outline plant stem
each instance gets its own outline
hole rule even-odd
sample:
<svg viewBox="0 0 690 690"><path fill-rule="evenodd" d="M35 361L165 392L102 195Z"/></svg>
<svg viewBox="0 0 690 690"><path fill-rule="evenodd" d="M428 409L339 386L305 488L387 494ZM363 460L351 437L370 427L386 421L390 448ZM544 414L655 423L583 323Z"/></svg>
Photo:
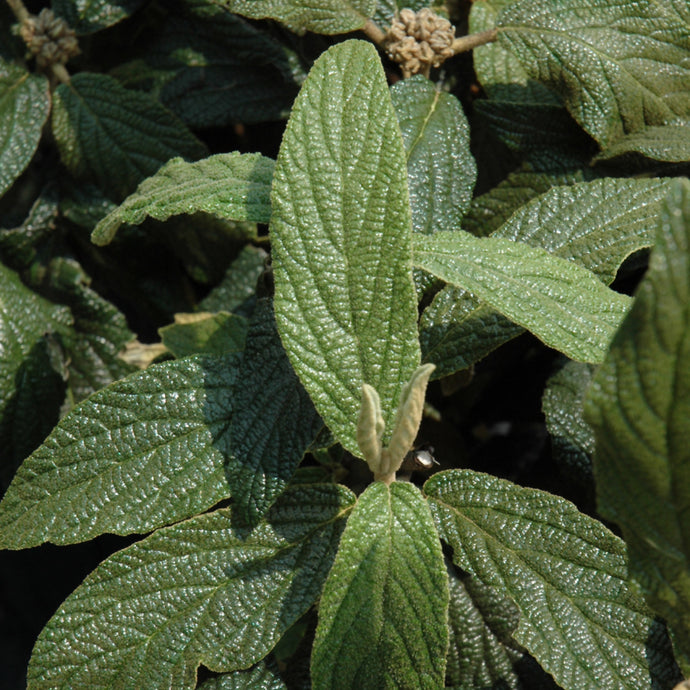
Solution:
<svg viewBox="0 0 690 690"><path fill-rule="evenodd" d="M478 46L493 42L496 40L498 32L496 28L490 30L461 37L454 40L451 46L455 54L469 51Z"/></svg>
<svg viewBox="0 0 690 690"><path fill-rule="evenodd" d="M370 18L361 29L364 34L378 46L382 46L385 38L385 34Z"/></svg>
<svg viewBox="0 0 690 690"><path fill-rule="evenodd" d="M30 16L30 14L26 8L21 0L7 0L7 2L15 16L20 23L26 21Z"/></svg>
<svg viewBox="0 0 690 690"><path fill-rule="evenodd" d="M383 473L379 474L375 473L374 476L374 481L383 481L388 487L395 480L396 476L396 472L391 472L389 473Z"/></svg>

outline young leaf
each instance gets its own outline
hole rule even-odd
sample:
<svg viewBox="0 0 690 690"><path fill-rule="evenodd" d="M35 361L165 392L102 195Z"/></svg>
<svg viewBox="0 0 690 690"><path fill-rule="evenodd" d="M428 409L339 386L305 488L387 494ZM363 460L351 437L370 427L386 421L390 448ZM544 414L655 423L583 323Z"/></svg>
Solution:
<svg viewBox="0 0 690 690"><path fill-rule="evenodd" d="M162 344L177 358L199 353L221 355L231 352L242 352L244 348L248 326L248 322L244 317L223 312L213 314L203 313L183 314L175 315L175 323L158 329Z"/></svg>
<svg viewBox="0 0 690 690"><path fill-rule="evenodd" d="M51 101L48 86L48 81L43 75L33 74L18 66L0 59L0 197L4 194L14 181L26 169L38 146L44 125L50 111Z"/></svg>
<svg viewBox="0 0 690 690"><path fill-rule="evenodd" d="M205 155L205 148L173 114L147 94L126 89L108 75L83 72L72 77L69 84L61 84L55 91L52 116L53 132L63 162L76 177L88 179L113 198L119 199L132 192L138 183L155 172L169 159L179 156L194 159Z"/></svg>
<svg viewBox="0 0 690 690"><path fill-rule="evenodd" d="M336 34L352 32L362 28L368 19L375 13L377 0L310 0L309 4L301 0L210 0L215 4L225 7L231 12L255 19L271 18L280 21L293 31L299 34L309 31L322 34Z"/></svg>
<svg viewBox="0 0 690 690"><path fill-rule="evenodd" d="M642 0L638 2L612 3L608 0L567 0L557 3L546 3L541 0L519 0L504 9L498 17L499 41L516 56L529 76L556 90L563 98L570 112L580 125L605 148L623 135L640 131L649 126L665 125L690 114L690 92L687 87L690 76L690 47L688 43L687 20L682 17L683 0Z"/></svg>
<svg viewBox="0 0 690 690"><path fill-rule="evenodd" d="M581 690L608 688L670 687L679 676L664 625L650 616L643 602L626 583L627 571L625 544L597 521L581 513L568 501L538 490L520 487L502 479L465 470L455 470L435 474L424 487L441 538L453 547L453 561L461 569L475 576L485 585L510 596L521 613L515 637L563 687Z"/></svg>
<svg viewBox="0 0 690 690"><path fill-rule="evenodd" d="M88 34L111 26L129 16L144 3L144 0L52 0L52 7L56 14L64 18L78 34Z"/></svg>
<svg viewBox="0 0 690 690"><path fill-rule="evenodd" d="M681 162L690 161L690 121L683 121L657 127L649 127L641 131L630 134L615 141L596 157L596 160L608 160L631 153L637 153L653 160L668 162Z"/></svg>
<svg viewBox="0 0 690 690"><path fill-rule="evenodd" d="M162 530L108 558L70 595L43 630L34 649L28 672L29 688L90 687L153 689L164 688L191 689L196 686L196 672L200 663L217 672L247 668L260 660L273 648L282 635L316 600L332 563L344 524L344 518L355 499L346 488L330 485L297 487L285 493L263 523L253 530L240 524L230 510L219 510Z"/></svg>
<svg viewBox="0 0 690 690"><path fill-rule="evenodd" d="M417 76L402 80L391 88L391 96L400 126L407 155L408 181L413 231L430 235L439 230L454 230L459 228L463 217L469 206L476 177L476 164L469 148L470 131L468 123L460 104L454 96L439 90L433 83L421 76Z"/></svg>
<svg viewBox="0 0 690 690"><path fill-rule="evenodd" d="M603 360L609 343L629 306L629 298L609 290L590 271L538 248L500 238L477 238L462 231L438 233L431 237L417 235L415 239L415 265L458 287L462 287L515 323L528 329L546 344L579 361L598 362Z"/></svg>
<svg viewBox="0 0 690 690"><path fill-rule="evenodd" d="M225 154L218 154L193 163L176 158L164 165L157 173L140 184L135 193L131 195L119 206L98 223L92 234L92 241L98 245L108 244L113 238L118 228L125 223L138 225L148 217L163 221L174 215L202 212L227 220L244 220L268 224L271 215L270 194L274 162L260 154L242 154L233 152Z"/></svg>
<svg viewBox="0 0 690 690"><path fill-rule="evenodd" d="M414 484L394 482L391 487L376 481L361 494L344 532L335 562L324 587L319 610L319 622L312 655L312 685L321 688L355 688L372 689L400 687L437 689L444 686L445 660L448 637L447 621L448 599L447 575L439 542L427 504Z"/></svg>
<svg viewBox="0 0 690 690"><path fill-rule="evenodd" d="M639 287L631 310L613 341L610 353L594 380L588 400L586 418L595 429L596 449L594 464L598 503L603 514L620 525L629 550L631 575L640 585L652 607L668 621L679 649L690 661L690 511L690 465L688 461L688 420L690 416L690 186L687 181L675 181L662 211L657 243L651 257L649 270Z"/></svg>
<svg viewBox="0 0 690 690"><path fill-rule="evenodd" d="M323 425L307 393L290 365L276 330L272 300L262 297L255 308L247 337L247 343L239 374L235 383L234 401L235 411L229 427L226 469L226 475L237 511L249 524L255 524L266 512L279 494L284 490L307 449Z"/></svg>
<svg viewBox="0 0 690 690"><path fill-rule="evenodd" d="M359 41L348 41L329 48L314 65L295 104L277 160L272 193L273 211L271 234L276 289L275 306L278 329L292 364L326 424L350 453L360 456L355 434L363 382L373 386L379 393L387 434L391 434L399 392L418 365L417 304L412 276L410 207L408 197L406 159L402 139L378 54L372 45Z"/></svg>
<svg viewBox="0 0 690 690"><path fill-rule="evenodd" d="M100 390L63 418L48 438L21 466L0 505L0 546L11 549L27 548L48 541L60 544L80 542L106 532L121 534L146 531L199 513L230 495L223 471L229 421L234 408L233 388L238 366L238 354L223 357L201 356L155 365Z"/></svg>

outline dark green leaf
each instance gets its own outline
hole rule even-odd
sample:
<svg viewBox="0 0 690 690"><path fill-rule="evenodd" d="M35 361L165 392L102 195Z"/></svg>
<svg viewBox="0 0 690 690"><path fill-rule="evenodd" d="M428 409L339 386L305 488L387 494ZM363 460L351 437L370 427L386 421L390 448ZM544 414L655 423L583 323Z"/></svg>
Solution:
<svg viewBox="0 0 690 690"><path fill-rule="evenodd" d="M219 510L158 531L144 540L111 556L66 600L41 633L34 649L28 673L29 688L81 687L134 688L138 690L166 688L194 689L199 664L217 672L244 669L264 658L283 634L316 600L334 558L346 515L355 499L345 487L322 485L290 489L273 508L266 521L253 530L239 524L229 510Z"/></svg>
<svg viewBox="0 0 690 690"><path fill-rule="evenodd" d="M362 41L348 41L329 48L314 65L295 104L277 160L273 186L272 255L276 288L275 305L278 328L292 364L328 427L351 453L360 456L355 433L363 382L378 390L388 435L391 431L400 391L418 365L417 305L411 267L411 227L405 150L376 48Z"/></svg>
<svg viewBox="0 0 690 690"><path fill-rule="evenodd" d="M609 160L616 157L632 153L637 153L654 160L668 162L681 162L690 161L690 121L684 121L657 127L650 127L623 137L615 141L597 156L597 160Z"/></svg>
<svg viewBox="0 0 690 690"><path fill-rule="evenodd" d="M174 323L159 329L159 333L163 344L176 358L180 358L199 353L221 355L233 352L243 352L248 326L247 320L243 317L223 312L212 314L203 312L191 314L178 314Z"/></svg>
<svg viewBox="0 0 690 690"><path fill-rule="evenodd" d="M52 7L56 14L66 19L71 26L79 34L86 34L98 31L114 24L129 16L144 3L144 0L51 0Z"/></svg>
<svg viewBox="0 0 690 690"><path fill-rule="evenodd" d="M376 4L376 10L373 19L380 28L385 31L392 22L397 13L401 10L407 8L411 9L416 12L431 5L437 5L438 1L430 2L427 0L379 0Z"/></svg>
<svg viewBox="0 0 690 690"><path fill-rule="evenodd" d="M242 154L234 152L226 154L218 154L191 164L179 158L171 160L154 175L140 184L135 193L128 197L120 206L99 222L92 234L92 241L99 245L106 245L111 241L121 224L139 225L148 217L163 221L175 215L203 212L225 220L244 220L268 224L271 216L270 194L274 162L260 154Z"/></svg>
<svg viewBox="0 0 690 690"><path fill-rule="evenodd" d="M48 86L48 81L44 76L31 74L19 66L0 60L0 195L1 197L29 164L38 146L44 125L50 111L51 102Z"/></svg>
<svg viewBox="0 0 690 690"><path fill-rule="evenodd" d="M671 687L678 675L665 626L651 617L644 604L627 583L626 545L597 521L577 511L574 505L559 497L533 489L516 486L508 481L466 470L456 470L435 474L424 486L441 538L452 546L454 563L486 585L511 597L521 613L515 637L563 687L581 690L611 688Z"/></svg>
<svg viewBox="0 0 690 690"><path fill-rule="evenodd" d="M263 661L249 669L228 673L206 681L197 687L197 690L244 690L248 689L257 690L286 690L286 686L274 664L268 664Z"/></svg>
<svg viewBox="0 0 690 690"><path fill-rule="evenodd" d="M314 687L336 689L429 688L434 690L443 686L448 635L448 583L440 545L427 504L414 484L394 482L390 487L376 481L361 494L344 532L335 562L324 587L319 609L319 622L312 657L312 682Z"/></svg>
<svg viewBox="0 0 690 690"><path fill-rule="evenodd" d="M657 243L651 257L649 270L639 287L631 311L614 339L609 356L594 379L587 406L587 419L594 428L596 440L595 473L598 503L603 514L620 525L629 550L631 575L640 586L654 609L667 620L686 663L690 662L690 513L690 464L688 460L688 423L690 411L690 185L687 181L675 181L661 213Z"/></svg>
<svg viewBox="0 0 690 690"><path fill-rule="evenodd" d="M62 160L72 173L97 185L112 198L119 199L132 192L138 183L152 175L168 160L177 156L194 159L205 155L205 148L173 114L148 95L126 89L108 75L83 72L73 76L69 84L61 84L55 91L52 119L53 130Z"/></svg>
<svg viewBox="0 0 690 690"><path fill-rule="evenodd" d="M26 548L47 541L63 544L83 541L105 532L124 534L147 531L201 512L230 495L223 471L229 422L234 408L232 395L239 357L235 354L224 357L200 356L155 365L97 392L62 419L43 445L34 452L20 468L0 506L0 542L4 548Z"/></svg>

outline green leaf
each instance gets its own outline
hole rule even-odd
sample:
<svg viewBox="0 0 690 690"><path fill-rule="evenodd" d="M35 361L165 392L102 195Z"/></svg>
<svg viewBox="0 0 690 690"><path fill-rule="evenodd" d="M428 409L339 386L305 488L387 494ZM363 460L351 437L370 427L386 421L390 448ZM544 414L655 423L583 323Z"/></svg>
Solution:
<svg viewBox="0 0 690 690"><path fill-rule="evenodd" d="M0 195L1 197L26 168L33 157L40 141L43 127L50 111L51 103L48 81L43 75L33 75L17 65L0 60Z"/></svg>
<svg viewBox="0 0 690 690"><path fill-rule="evenodd" d="M312 684L320 688L436 688L443 687L448 633L447 623L448 597L447 577L440 545L427 504L414 484L394 482L390 487L376 481L361 494L344 532L335 562L324 587L319 609L319 621L312 656Z"/></svg>
<svg viewBox="0 0 690 690"><path fill-rule="evenodd" d="M469 125L459 102L454 96L438 90L434 84L422 76L417 76L402 80L391 88L391 96L400 126L407 155L408 181L413 231L428 234L441 230L454 230L459 228L464 214L469 207L476 178L476 164L470 152L470 136Z"/></svg>
<svg viewBox="0 0 690 690"><path fill-rule="evenodd" d="M411 9L416 12L424 8L432 6L437 9L438 2L429 2L429 0L378 0L376 4L376 11L373 17L376 24L384 31L390 26L394 18L399 11L406 8Z"/></svg>
<svg viewBox="0 0 690 690"><path fill-rule="evenodd" d="M61 84L55 91L52 118L53 132L63 162L74 175L95 184L113 198L121 198L132 192L138 183L153 174L168 160L177 156L194 159L204 156L205 148L173 114L148 95L126 89L108 75L83 72L72 77L69 84Z"/></svg>
<svg viewBox="0 0 690 690"><path fill-rule="evenodd" d="M431 237L417 235L415 241L415 265L458 287L465 289L515 323L528 329L546 344L579 361L601 362L611 339L629 306L629 298L609 290L589 271L576 264L557 257L541 249L501 238L477 238L463 231L438 233Z"/></svg>
<svg viewBox="0 0 690 690"><path fill-rule="evenodd" d="M377 4L376 0L310 0L306 2L302 0L210 0L215 4L225 7L232 12L253 19L261 19L268 18L280 21L293 31L299 34L309 31L322 34L338 34L351 32L362 28L368 19L374 14Z"/></svg>
<svg viewBox="0 0 690 690"><path fill-rule="evenodd" d="M51 5L56 14L66 19L72 28L79 34L86 34L98 31L114 24L129 16L143 4L145 0L52 0Z"/></svg>
<svg viewBox="0 0 690 690"><path fill-rule="evenodd" d="M290 360L327 426L348 450L359 457L355 434L363 382L373 386L379 394L386 427L390 434L400 391L418 365L417 304L412 276L410 212L405 151L380 60L374 47L361 41L348 41L332 47L317 60L296 101L277 160L272 193L273 213L271 232L276 290L275 303L277 326Z"/></svg>
<svg viewBox="0 0 690 690"><path fill-rule="evenodd" d="M684 0L643 0L633 3L612 3L607 0L567 0L557 3L545 3L540 0L519 0L504 9L498 18L499 42L515 55L528 75L557 91L578 123L605 148L623 135L640 131L649 126L665 125L690 115L690 93L686 87L690 78L690 49L687 20L682 18Z"/></svg>
<svg viewBox="0 0 690 690"><path fill-rule="evenodd" d="M272 301L268 298L261 298L255 308L247 337L247 344L234 391L235 410L229 429L229 445L225 470L233 499L239 513L248 523L253 524L262 518L280 493L284 490L309 446L323 425L310 399L291 366L276 330Z"/></svg>
<svg viewBox="0 0 690 690"><path fill-rule="evenodd" d="M574 505L554 495L467 470L454 470L435 474L424 487L441 538L452 546L455 565L478 578L484 585L506 593L516 603L521 616L514 636L563 687L581 690L611 688L671 687L677 678L677 669L664 625L650 616L642 600L628 587L625 545L599 522L577 511Z"/></svg>
<svg viewBox="0 0 690 690"><path fill-rule="evenodd" d="M238 366L238 354L222 357L198 356L152 366L97 392L62 419L45 442L23 463L0 505L0 543L4 549L27 548L48 541L59 544L77 543L106 532L121 534L146 531L202 512L229 495L224 469L228 427L234 406L232 394Z"/></svg>
<svg viewBox="0 0 690 690"><path fill-rule="evenodd" d="M690 161L690 121L684 121L657 127L650 127L623 137L615 141L596 157L596 160L608 160L631 153L637 153L654 160L666 162L681 162Z"/></svg>
<svg viewBox="0 0 690 690"><path fill-rule="evenodd" d="M33 689L64 687L176 688L195 688L197 667L202 664L212 671L242 670L264 658L284 633L316 600L334 558L346 515L355 499L346 488L324 485L296 488L285 493L263 524L252 530L240 524L229 509L215 511L162 530L106 559L65 601L38 638L29 667L27 684Z"/></svg>
<svg viewBox="0 0 690 690"><path fill-rule="evenodd" d="M687 449L690 400L690 184L681 180L674 182L661 214L657 242L651 257L649 270L639 287L631 310L613 341L610 353L594 379L588 401L586 418L595 430L596 450L594 464L598 503L602 514L620 525L629 550L631 575L643 590L651 606L668 621L680 651L690 660L690 515L690 468Z"/></svg>
<svg viewBox="0 0 690 690"><path fill-rule="evenodd" d="M269 665L263 661L249 669L221 675L206 681L197 687L197 690L245 690L250 688L254 690L286 690L286 686L274 664Z"/></svg>
<svg viewBox="0 0 690 690"><path fill-rule="evenodd" d="M212 314L204 312L191 314L177 314L174 323L159 329L159 334L163 344L177 359L193 354L202 353L221 355L231 352L243 352L248 326L248 322L244 317L223 312Z"/></svg>
<svg viewBox="0 0 690 690"><path fill-rule="evenodd" d="M109 244L118 229L124 223L139 225L148 217L163 221L175 215L202 212L227 220L244 220L268 224L271 216L270 193L274 162L260 154L242 154L235 152L225 154L218 154L193 163L176 158L168 162L157 173L140 184L135 193L128 197L120 206L99 222L92 234L92 241L99 245Z"/></svg>

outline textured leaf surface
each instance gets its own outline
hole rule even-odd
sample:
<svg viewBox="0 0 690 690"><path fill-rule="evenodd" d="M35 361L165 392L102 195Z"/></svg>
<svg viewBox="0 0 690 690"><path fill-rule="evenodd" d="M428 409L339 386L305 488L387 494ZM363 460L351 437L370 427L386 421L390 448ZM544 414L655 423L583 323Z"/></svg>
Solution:
<svg viewBox="0 0 690 690"><path fill-rule="evenodd" d="M400 126L407 155L408 182L413 231L431 234L439 230L454 230L459 228L463 216L469 207L476 178L476 164L470 152L469 141L470 135L468 123L460 104L454 96L438 90L432 82L421 76L401 80L391 88L391 96Z"/></svg>
<svg viewBox="0 0 690 690"><path fill-rule="evenodd" d="M568 0L557 3L545 3L540 0L519 0L503 10L498 19L500 42L518 58L528 75L557 91L578 123L605 148L622 135L643 130L647 126L665 125L690 114L690 93L686 87L690 78L690 51L687 10L684 0L640 0L636 2L612 3L608 0Z"/></svg>
<svg viewBox="0 0 690 690"><path fill-rule="evenodd" d="M250 688L254 690L286 690L286 686L275 667L275 663L271 665L261 662L250 669L228 673L206 681L198 686L197 690L245 690Z"/></svg>
<svg viewBox="0 0 690 690"><path fill-rule="evenodd" d="M92 241L99 245L109 244L120 225L127 223L138 226L147 216L162 221L174 215L202 212L227 220L244 220L268 224L271 214L270 193L274 162L260 154L242 154L234 152L225 154L218 154L193 163L177 158L168 162L154 175L142 183L136 191L97 225L92 235Z"/></svg>
<svg viewBox="0 0 690 690"><path fill-rule="evenodd" d="M14 181L26 168L37 149L42 133L42 129L50 111L51 103L47 80L44 76L31 74L19 66L0 60L0 197L4 194Z"/></svg>
<svg viewBox="0 0 690 690"><path fill-rule="evenodd" d="M690 464L688 460L688 430L690 408L690 184L678 181L673 186L662 213L657 243L651 257L649 270L639 287L631 311L614 340L609 356L595 377L588 402L587 419L594 428L596 439L595 474L599 507L603 514L621 526L630 554L631 575L640 585L653 608L668 621L680 649L690 660Z"/></svg>
<svg viewBox="0 0 690 690"><path fill-rule="evenodd" d="M268 18L278 20L297 33L308 31L324 34L338 34L359 30L375 12L377 4L376 0L310 0L306 2L302 0L211 0L215 3L228 8L231 12L255 19Z"/></svg>
<svg viewBox="0 0 690 690"><path fill-rule="evenodd" d="M443 686L448 635L447 623L448 595L447 576L440 545L427 503L413 484L394 482L390 487L376 481L360 496L343 535L336 559L325 585L319 608L319 622L312 657L312 682L314 687L350 689L356 687L376 689L408 687L436 689Z"/></svg>
<svg viewBox="0 0 690 690"><path fill-rule="evenodd" d="M359 457L355 434L362 382L374 386L379 394L387 429L391 432L399 391L418 365L417 306L412 276L410 208L408 198L406 159L402 139L378 55L372 45L359 41L348 41L330 48L315 64L295 104L277 160L272 194L273 208L271 232L276 289L275 306L278 329L292 364L326 424L348 450Z"/></svg>
<svg viewBox="0 0 690 690"><path fill-rule="evenodd" d="M423 0L379 0L376 4L376 11L373 18L380 28L385 31L392 22L396 14L401 10L405 8L409 8L416 12L426 7L432 6L438 3L430 2Z"/></svg>
<svg viewBox="0 0 690 690"><path fill-rule="evenodd" d="M52 118L53 130L62 160L73 174L96 185L113 198L121 198L132 192L138 183L155 172L169 159L179 156L192 159L203 157L206 149L172 113L146 94L125 89L111 77L102 74L80 73L72 77L69 84L62 84L55 91Z"/></svg>
<svg viewBox="0 0 690 690"><path fill-rule="evenodd" d="M453 547L453 559L457 566L475 576L485 585L507 593L519 608L520 618L515 637L563 687L596 690L607 687L670 687L677 678L677 670L664 626L650 616L643 602L626 583L627 573L625 545L599 522L577 511L574 505L561 498L538 490L520 487L504 480L470 471L455 470L434 475L424 486L441 538Z"/></svg>
<svg viewBox="0 0 690 690"><path fill-rule="evenodd" d="M321 485L291 489L276 505L266 521L252 531L238 523L229 510L219 510L157 532L137 544L114 554L98 567L63 604L44 629L35 646L28 674L29 687L36 690L60 687L157 688L193 689L196 684L196 670L200 663L217 672L246 668L262 659L284 632L314 603L331 566L344 524L343 517L355 499L345 487Z"/></svg>
<svg viewBox="0 0 690 690"><path fill-rule="evenodd" d="M526 328L548 345L577 360L595 362L602 361L614 332L629 307L629 298L609 290L589 271L538 248L500 238L477 238L462 231L438 233L432 237L418 235L415 240L415 265L458 287L465 289L515 323Z"/></svg>
<svg viewBox="0 0 690 690"><path fill-rule="evenodd" d="M291 366L276 330L272 300L263 297L258 302L253 314L239 376L235 385L235 410L229 431L229 443L226 475L238 512L252 525L262 518L278 495L284 490L307 449L323 425L308 395Z"/></svg>
<svg viewBox="0 0 690 690"><path fill-rule="evenodd" d="M60 16L66 19L72 28L76 30L78 34L87 34L103 29L116 23L129 16L144 3L144 0L52 0L52 9Z"/></svg>
<svg viewBox="0 0 690 690"><path fill-rule="evenodd" d="M231 352L243 352L248 326L247 320L243 317L225 312L221 312L214 314L204 313L194 314L176 315L176 322L158 330L164 346L178 358L199 353L221 355Z"/></svg>
<svg viewBox="0 0 690 690"><path fill-rule="evenodd" d="M105 532L120 534L146 531L199 513L230 495L223 472L225 440L233 408L232 392L237 370L237 354L224 357L200 356L153 366L97 392L64 417L45 442L22 465L0 505L0 542L4 548L26 548L48 541L63 544L83 541Z"/></svg>
<svg viewBox="0 0 690 690"><path fill-rule="evenodd" d="M615 141L597 156L597 160L607 160L630 153L637 153L654 160L669 162L681 162L690 161L690 121L684 121L657 127L650 127L638 132L623 137Z"/></svg>

